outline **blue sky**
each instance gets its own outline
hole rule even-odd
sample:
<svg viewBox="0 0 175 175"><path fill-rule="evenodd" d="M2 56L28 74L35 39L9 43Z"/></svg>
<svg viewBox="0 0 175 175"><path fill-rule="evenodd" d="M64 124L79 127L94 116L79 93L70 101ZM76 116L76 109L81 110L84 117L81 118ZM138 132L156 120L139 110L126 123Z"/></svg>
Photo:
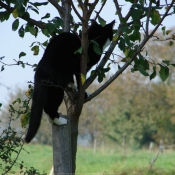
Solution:
<svg viewBox="0 0 175 175"><path fill-rule="evenodd" d="M21 58L22 61L27 62L32 64L34 63L38 63L42 56L44 51L41 47L40 49L40 53L38 56L34 56L31 50L30 46L32 42L37 41L44 42L47 38L41 34L36 38L30 34L25 34L25 38L20 38L17 31L12 31L12 24L15 19L14 19L12 15L11 14L10 20L0 23L0 36L1 40L0 45L0 57L4 56L6 57L2 60L7 64L12 64L16 63L12 59L18 60L20 51L24 51L28 55L26 56ZM34 73L32 68L28 66L24 69L20 66L6 66L4 71L0 73L0 83L2 83L0 86L0 103L6 103L6 102L8 98L8 93L14 91L15 93L15 89L16 87L20 87L23 89L27 90L28 85L27 81L33 81ZM115 7L112 0L108 1L104 9L101 14L101 18L102 17L108 22L110 22L118 17L115 14ZM40 16L40 17L44 16L47 12L52 14L52 18L58 16L56 10L51 6L47 7L41 7ZM170 27L173 25L172 21L174 21L171 16L163 23L168 27ZM31 17L37 20L41 19L34 13L31 13ZM124 11L126 13L127 6L125 2ZM20 24L24 23L25 25L26 21L20 20ZM118 25L118 21L116 19L116 23L115 27L116 29ZM77 17L75 21L78 21ZM0 66L1 68L1 64L0 62Z"/></svg>

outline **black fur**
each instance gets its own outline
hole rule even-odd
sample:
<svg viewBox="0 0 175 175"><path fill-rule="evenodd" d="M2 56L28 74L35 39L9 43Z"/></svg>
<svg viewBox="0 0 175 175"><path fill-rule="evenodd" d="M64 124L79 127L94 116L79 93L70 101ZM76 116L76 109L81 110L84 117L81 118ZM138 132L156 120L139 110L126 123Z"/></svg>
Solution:
<svg viewBox="0 0 175 175"><path fill-rule="evenodd" d="M81 39L77 35L70 33L65 32L57 36L51 40L46 49L44 54L37 67L34 79L34 88L32 101L31 112L29 127L25 140L28 144L32 140L36 133L40 125L42 114L43 108L45 112L52 119L60 117L57 111L59 107L63 100L64 92L65 87L71 82L73 83L73 75L76 75L77 84L79 84L80 78L80 59L81 55L73 53L81 47ZM101 51L108 38L111 42L113 36L112 29L115 21L112 22L103 27L95 22L90 26L88 33L89 41L94 40L99 44ZM87 71L89 71L92 67L94 65L100 60L101 55L96 54L93 49L93 44L89 44L88 53L89 60L87 64Z"/></svg>

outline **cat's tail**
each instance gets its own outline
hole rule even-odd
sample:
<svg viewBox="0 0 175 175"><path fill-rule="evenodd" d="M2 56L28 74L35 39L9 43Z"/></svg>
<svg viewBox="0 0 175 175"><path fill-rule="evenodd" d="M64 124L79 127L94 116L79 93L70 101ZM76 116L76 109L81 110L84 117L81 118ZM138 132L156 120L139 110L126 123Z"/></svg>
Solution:
<svg viewBox="0 0 175 175"><path fill-rule="evenodd" d="M31 108L31 112L29 124L28 130L25 139L25 141L28 143L33 139L37 132L39 128L41 121L44 105L46 101L47 92L47 88L43 86L37 85L35 85L33 93L32 104Z"/></svg>

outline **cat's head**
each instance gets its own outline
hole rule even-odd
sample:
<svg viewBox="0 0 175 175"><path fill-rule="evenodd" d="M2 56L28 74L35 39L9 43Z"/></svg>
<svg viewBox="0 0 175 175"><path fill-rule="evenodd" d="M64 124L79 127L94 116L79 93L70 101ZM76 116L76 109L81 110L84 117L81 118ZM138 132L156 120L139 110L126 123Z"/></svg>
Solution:
<svg viewBox="0 0 175 175"><path fill-rule="evenodd" d="M115 20L113 20L113 21L109 23L104 26L102 26L95 21L92 21L92 23L90 27L89 28L89 33L88 31L89 39L90 40L95 40L100 46L103 50L109 45L112 40L113 36L113 29L115 22Z"/></svg>

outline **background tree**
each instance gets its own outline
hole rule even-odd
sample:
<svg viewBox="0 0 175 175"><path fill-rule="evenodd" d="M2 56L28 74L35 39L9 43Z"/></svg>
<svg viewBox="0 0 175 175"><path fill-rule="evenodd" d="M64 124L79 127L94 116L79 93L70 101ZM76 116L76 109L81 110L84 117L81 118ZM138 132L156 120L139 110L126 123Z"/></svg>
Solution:
<svg viewBox="0 0 175 175"><path fill-rule="evenodd" d="M159 73L162 80L165 81L169 74L169 65L173 65L169 60L164 60L160 63L156 63L153 59L151 63L146 57L148 52L143 52L145 45L149 39L153 37L155 32L160 26L163 20L167 17L174 14L174 1L164 1L160 3L160 1L133 1L131 0L127 1L130 6L126 15L122 10L122 4L118 0L113 1L116 8L116 17L113 17L118 21L117 31L114 32L114 39L101 61L91 75L91 76L86 79L85 83L80 84L80 91L76 94L70 92L73 97L78 97L76 103L71 104L69 98L65 98L67 109L67 114L71 119L71 124L63 128L53 126L53 137L57 136L54 140L53 144L59 144L55 147L60 147L59 154L54 153L54 156L59 155L66 158L61 160L62 163L60 167L55 166L55 173L63 172L74 173L75 171L75 163L78 129L78 122L82 109L84 103L95 97L107 87L130 65L132 65L132 72L138 71L145 76L149 76L151 80L156 77L156 70L158 66L160 69ZM97 0L90 2L87 0L82 1L78 0L78 4L71 0L58 0L60 1L49 0L46 2L31 2L28 0L17 1L9 0L1 0L0 3L1 10L0 17L1 22L9 19L11 13L15 19L12 25L12 29L18 31L20 37L24 37L26 32L28 32L36 37L40 30L45 36L50 37L65 31L75 31L81 22L82 30L81 43L82 43L81 66L81 74L83 79L86 72L87 55L88 45L88 23L91 18L96 19L98 18L99 23L103 26L107 22L99 15L107 2L106 0L101 1ZM110 63L105 69L104 67L113 51L117 44L119 48L125 55L124 57L120 56L121 60L116 62L115 57L111 60L111 64L115 63L119 65L111 72L115 72L102 86L90 95L86 101L84 101L84 91L98 76L98 81L102 82L105 76L105 72L110 70ZM39 14L39 7L48 5L51 4L59 12L58 16L46 21L44 20L50 17L49 12L39 20L34 20L31 16L31 10ZM39 47L47 45L48 40L42 43L32 43L31 46L35 56L39 51ZM31 64L25 63L20 58L25 55L24 51L19 54L19 60L14 64L24 66ZM25 102L26 110L22 111L27 119L30 112L29 107ZM100 8L92 15L91 15L99 2ZM77 16L80 22L74 20L72 15L73 13ZM26 23L20 26L18 25L22 18ZM0 70L4 70L6 65L4 62ZM154 26L153 30L150 32L150 24ZM76 6L77 4L81 9L81 13ZM66 139L62 139L64 134L66 134ZM143 31L143 37L141 37L141 31ZM168 34L164 27L163 31ZM124 64L120 64L119 61L124 62ZM149 72L151 66L153 71ZM31 65L34 67L37 65Z"/></svg>

